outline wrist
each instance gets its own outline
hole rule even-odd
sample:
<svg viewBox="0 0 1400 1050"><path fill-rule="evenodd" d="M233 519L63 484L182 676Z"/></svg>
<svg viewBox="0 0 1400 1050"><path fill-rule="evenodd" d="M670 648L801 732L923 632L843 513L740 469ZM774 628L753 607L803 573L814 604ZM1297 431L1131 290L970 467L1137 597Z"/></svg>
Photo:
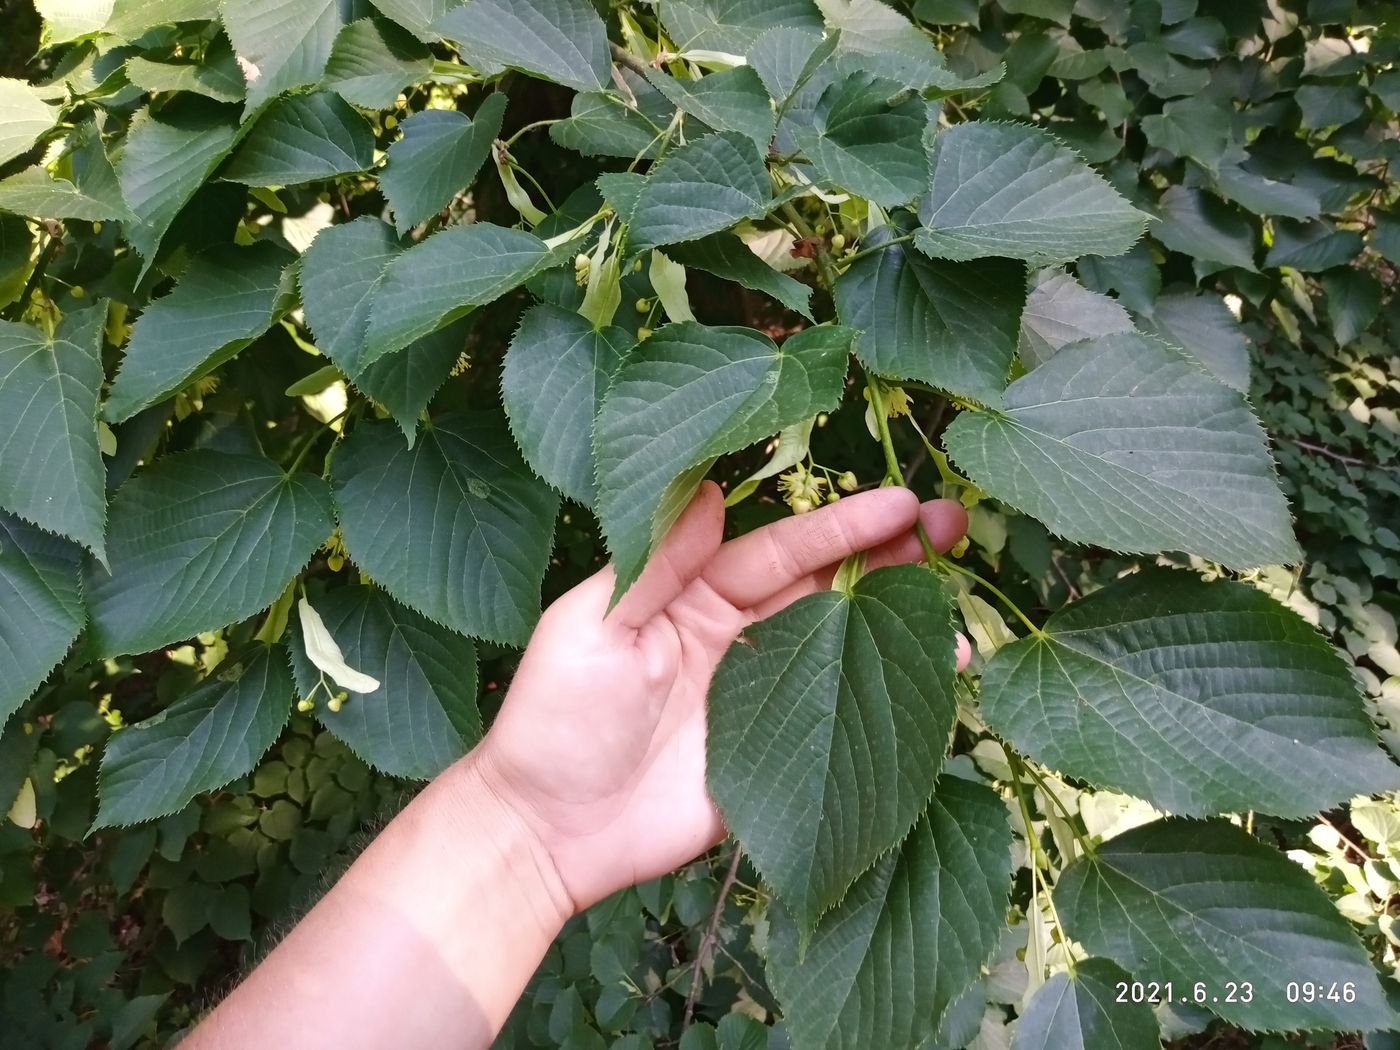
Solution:
<svg viewBox="0 0 1400 1050"><path fill-rule="evenodd" d="M479 746L447 770L433 786L449 793L458 828L458 840L472 849L488 848L494 851L516 892L523 896L542 929L552 938L577 909L552 855L525 807L495 766L486 746Z"/></svg>

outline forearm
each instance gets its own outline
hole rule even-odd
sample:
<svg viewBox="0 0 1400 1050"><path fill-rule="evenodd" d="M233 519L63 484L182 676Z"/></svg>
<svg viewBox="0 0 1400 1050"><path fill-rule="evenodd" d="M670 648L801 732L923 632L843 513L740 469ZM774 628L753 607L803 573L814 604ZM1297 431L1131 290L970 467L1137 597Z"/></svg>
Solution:
<svg viewBox="0 0 1400 1050"><path fill-rule="evenodd" d="M483 781L470 755L433 782L384 830L334 887L254 971L198 1028L186 1045L195 1050L229 1050L265 1046L357 1048L488 1047L572 907L549 858L508 803Z"/></svg>

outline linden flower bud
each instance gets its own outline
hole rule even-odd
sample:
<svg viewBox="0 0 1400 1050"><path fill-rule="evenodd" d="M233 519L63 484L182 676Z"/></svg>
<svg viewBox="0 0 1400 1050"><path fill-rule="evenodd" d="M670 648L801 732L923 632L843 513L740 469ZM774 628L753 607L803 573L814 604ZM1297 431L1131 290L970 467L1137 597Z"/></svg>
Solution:
<svg viewBox="0 0 1400 1050"><path fill-rule="evenodd" d="M575 258L574 263L576 270L588 270L592 264L589 255L582 253L578 253Z"/></svg>
<svg viewBox="0 0 1400 1050"><path fill-rule="evenodd" d="M791 500L791 507L795 514L806 514L814 509L813 503L809 500L803 497L797 497Z"/></svg>
<svg viewBox="0 0 1400 1050"><path fill-rule="evenodd" d="M332 554L327 557L327 565L330 570L334 572L338 572L343 568L345 561L344 557L339 554Z"/></svg>
<svg viewBox="0 0 1400 1050"><path fill-rule="evenodd" d="M307 713L313 710L315 705L313 700L309 698L301 698L296 705L297 710L302 713Z"/></svg>
<svg viewBox="0 0 1400 1050"><path fill-rule="evenodd" d="M327 702L327 706L332 713L337 713L341 710L343 703L339 695L337 695L330 698Z"/></svg>
<svg viewBox="0 0 1400 1050"><path fill-rule="evenodd" d="M635 304L635 308L638 313L647 313L651 307L651 303L649 299L643 297L636 300Z"/></svg>
<svg viewBox="0 0 1400 1050"><path fill-rule="evenodd" d="M843 251L846 245L846 239L842 233L836 233L831 238L831 247L833 251L839 252Z"/></svg>
<svg viewBox="0 0 1400 1050"><path fill-rule="evenodd" d="M859 483L857 478L853 471L845 471L838 479L838 484L840 488L847 492L853 492L858 488Z"/></svg>
<svg viewBox="0 0 1400 1050"><path fill-rule="evenodd" d="M841 498L841 496L838 492L832 491L826 497L826 502L829 504L838 502Z"/></svg>
<svg viewBox="0 0 1400 1050"><path fill-rule="evenodd" d="M637 331L637 337L639 341L643 341L649 338L653 334L653 330L646 327L640 327Z"/></svg>

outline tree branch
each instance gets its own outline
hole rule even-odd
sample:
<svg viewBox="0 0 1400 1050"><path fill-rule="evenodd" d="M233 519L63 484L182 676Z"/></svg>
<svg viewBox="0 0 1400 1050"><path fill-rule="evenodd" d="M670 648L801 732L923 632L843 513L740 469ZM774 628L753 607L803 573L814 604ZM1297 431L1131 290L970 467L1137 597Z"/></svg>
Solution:
<svg viewBox="0 0 1400 1050"><path fill-rule="evenodd" d="M700 987L704 966L716 943L717 931L729 893L736 880L743 851L736 842L728 870L723 881L706 930L693 961L690 987L688 992L683 1015L682 1029L688 1028L692 1021Z"/></svg>

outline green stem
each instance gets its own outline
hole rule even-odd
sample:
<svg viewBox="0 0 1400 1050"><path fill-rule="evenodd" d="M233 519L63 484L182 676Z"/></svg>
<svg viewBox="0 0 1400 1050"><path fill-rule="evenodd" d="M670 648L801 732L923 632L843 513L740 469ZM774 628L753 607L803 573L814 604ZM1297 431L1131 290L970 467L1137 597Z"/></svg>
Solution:
<svg viewBox="0 0 1400 1050"><path fill-rule="evenodd" d="M1028 763L1022 762L1022 768L1036 783L1042 794L1048 798L1059 811L1084 853L1090 856L1096 852L1091 841L1079 831L1074 818L1055 792L1051 788L1044 776ZM1009 753L1009 749L1004 742L1002 748Z"/></svg>
<svg viewBox="0 0 1400 1050"><path fill-rule="evenodd" d="M1033 878L1039 873L1039 880L1045 891L1045 899L1052 922L1061 944L1065 945L1069 970L1072 974L1076 968L1069 947L1069 942L1055 906L1048 877L1050 870L1049 858L1044 852L1034 828L1033 817L1020 775L1026 768L1019 758L1003 742L1002 746L1011 768L1012 779L1011 786L1023 819L1028 847L1033 867Z"/></svg>
<svg viewBox="0 0 1400 1050"><path fill-rule="evenodd" d="M867 373L866 385L875 418L886 466L885 485L904 485L904 480L894 447L888 421L886 404L878 379Z"/></svg>
<svg viewBox="0 0 1400 1050"><path fill-rule="evenodd" d="M526 169L517 164L512 163L512 167L527 179L538 192L546 204L548 209L552 213L558 210L557 209L550 198L548 194L532 174Z"/></svg>
<svg viewBox="0 0 1400 1050"><path fill-rule="evenodd" d="M992 593L1010 611L1020 620L1036 638L1045 638L1045 632L1031 621L1021 609L1002 591L979 574L941 555L937 556L938 565L975 581Z"/></svg>
<svg viewBox="0 0 1400 1050"><path fill-rule="evenodd" d="M522 136L528 132L542 127L546 127L559 122L566 118L551 118L534 121L523 126L513 133L509 138L505 140L505 145L507 149L511 146Z"/></svg>
<svg viewBox="0 0 1400 1050"><path fill-rule="evenodd" d="M944 487L943 494L946 499L948 487L971 488L975 487L970 481L959 474L953 469L945 453L934 446L922 428L911 416L909 421L911 426L921 439L930 458L934 463Z"/></svg>
<svg viewBox="0 0 1400 1050"><path fill-rule="evenodd" d="M322 433L321 429L317 428L307 435L301 444L290 466L286 469L285 474L289 476L295 473L302 464L317 439ZM326 429L331 429L332 425L344 418L352 411L353 406L347 406L347 408L324 424Z"/></svg>
<svg viewBox="0 0 1400 1050"><path fill-rule="evenodd" d="M883 251L895 245L910 242L915 238L913 233L897 237L873 246L859 250L841 260L844 266L848 266L861 258Z"/></svg>

